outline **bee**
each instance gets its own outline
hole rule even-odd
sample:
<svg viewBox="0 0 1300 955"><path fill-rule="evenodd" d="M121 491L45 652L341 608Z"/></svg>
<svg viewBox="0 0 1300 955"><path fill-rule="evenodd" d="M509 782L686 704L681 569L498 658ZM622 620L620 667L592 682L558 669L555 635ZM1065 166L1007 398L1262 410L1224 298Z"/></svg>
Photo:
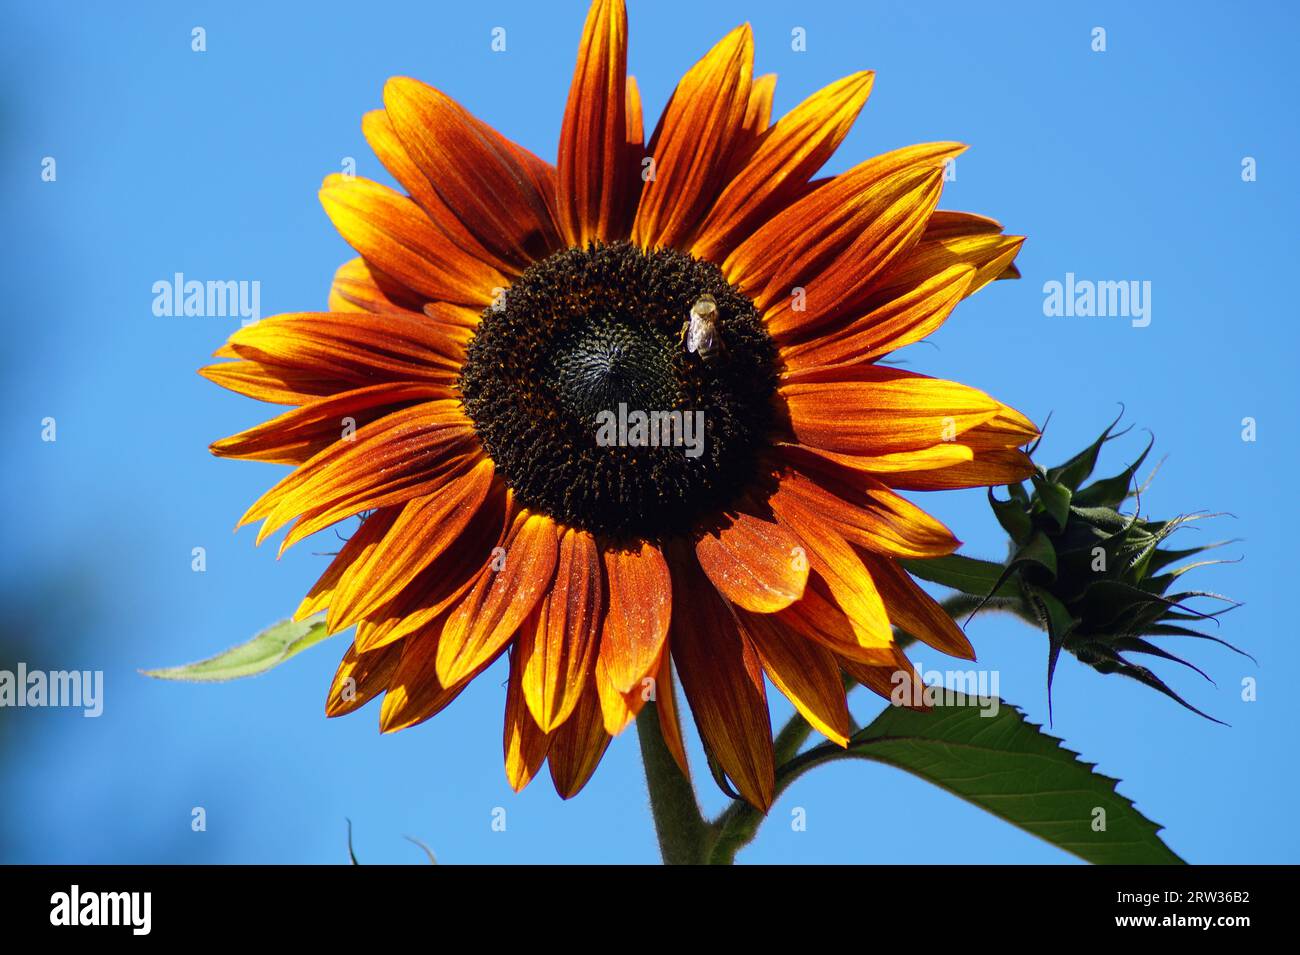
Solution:
<svg viewBox="0 0 1300 955"><path fill-rule="evenodd" d="M680 338L688 353L697 354L707 364L714 364L725 351L718 327L719 316L716 301L712 295L705 293L698 297L690 309L689 319L683 323Z"/></svg>

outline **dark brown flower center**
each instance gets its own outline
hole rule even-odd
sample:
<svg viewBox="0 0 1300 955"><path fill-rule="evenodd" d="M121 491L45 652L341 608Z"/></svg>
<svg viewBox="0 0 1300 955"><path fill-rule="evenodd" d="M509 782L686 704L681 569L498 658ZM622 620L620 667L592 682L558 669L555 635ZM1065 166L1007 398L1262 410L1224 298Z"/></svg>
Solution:
<svg viewBox="0 0 1300 955"><path fill-rule="evenodd" d="M777 352L752 302L729 285L717 267L673 250L644 251L622 242L564 250L531 267L485 312L469 348L460 383L466 409L489 456L521 502L560 521L610 538L658 540L685 533L713 512L727 506L754 478L757 457L772 431Z"/></svg>

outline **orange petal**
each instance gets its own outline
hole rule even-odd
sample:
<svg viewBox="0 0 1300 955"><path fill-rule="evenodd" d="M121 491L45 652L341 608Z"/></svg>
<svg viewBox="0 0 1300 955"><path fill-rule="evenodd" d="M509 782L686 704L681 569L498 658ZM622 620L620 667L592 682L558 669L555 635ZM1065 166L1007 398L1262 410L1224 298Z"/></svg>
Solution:
<svg viewBox="0 0 1300 955"><path fill-rule="evenodd" d="M493 560L494 548L503 546L511 525L509 517L512 513L509 493L498 476L470 523L432 563L412 579L389 603L369 613L357 623L355 643L362 652L408 637L425 629L438 617L461 601L477 581L480 570ZM354 576L367 566L365 560L359 559L343 573L337 589L350 587Z"/></svg>
<svg viewBox="0 0 1300 955"><path fill-rule="evenodd" d="M969 446L955 442L946 442L922 449L873 455L848 455L804 446L778 442L776 446L779 456L797 466L810 457L826 460L850 469L879 475L939 469L973 460L974 452Z"/></svg>
<svg viewBox="0 0 1300 955"><path fill-rule="evenodd" d="M377 510L361 521L359 526L345 542L322 575L309 591L295 611L293 619L301 621L327 607L342 577L353 564L364 557L382 538L400 513L400 507L390 507ZM367 648L362 646L358 652L364 652ZM326 628L330 634L338 631Z"/></svg>
<svg viewBox="0 0 1300 955"><path fill-rule="evenodd" d="M339 441L326 448L270 489L242 517L238 526L264 518L258 542L291 520L298 518L281 548L281 552L296 541L342 519L367 510L396 504L433 492L448 475L473 462L479 455L471 426L460 411L458 400L435 400L400 410L358 429L348 441Z"/></svg>
<svg viewBox="0 0 1300 955"><path fill-rule="evenodd" d="M430 718L451 703L473 679L489 666L505 650L504 646L489 656L458 682L449 684L441 682L436 673L435 663L440 632L444 625L445 615L423 631L394 646L401 649L401 658L383 702L380 714L381 732L388 733L407 728Z"/></svg>
<svg viewBox="0 0 1300 955"><path fill-rule="evenodd" d="M775 615L738 610L736 616L742 633L750 640L771 680L815 729L841 746L847 745L851 730L845 690L836 658L831 652L799 635Z"/></svg>
<svg viewBox="0 0 1300 955"><path fill-rule="evenodd" d="M672 665L670 655L665 653L662 657L656 681L655 692L655 703L658 710L658 720L662 737L667 748L685 777L690 779L690 772L686 754L672 674Z"/></svg>
<svg viewBox="0 0 1300 955"><path fill-rule="evenodd" d="M671 652L705 747L746 801L765 813L774 798L774 768L770 721L761 664L747 638L740 631L730 610L697 567L688 565L688 555L673 562L673 586L680 598L672 623Z"/></svg>
<svg viewBox="0 0 1300 955"><path fill-rule="evenodd" d="M430 299L441 300L484 308L494 300L493 290L506 287L509 280L493 267L468 255L430 221L426 214L414 201L368 179L335 175L326 178L319 195L326 211L344 239L365 258L406 287Z"/></svg>
<svg viewBox="0 0 1300 955"><path fill-rule="evenodd" d="M805 639L814 641L830 650L838 657L846 658L868 665L882 665L893 660L892 631L890 637L891 643L887 645L875 639L872 646L863 646L848 615L839 607L826 582L818 574L812 574L802 600L775 615L789 630Z"/></svg>
<svg viewBox="0 0 1300 955"><path fill-rule="evenodd" d="M364 426L395 409L420 401L451 398L456 394L454 385L400 382L375 385L344 392L331 397L312 400L263 424L212 443L210 450L215 456L300 465L336 441L345 440L359 426Z"/></svg>
<svg viewBox="0 0 1300 955"><path fill-rule="evenodd" d="M463 363L470 332L434 323L423 315L408 313L291 313L274 316L233 332L228 344L240 358L288 367L315 371L320 375L358 387L389 381L451 380Z"/></svg>
<svg viewBox="0 0 1300 955"><path fill-rule="evenodd" d="M823 183L818 184L758 229L729 255L722 267L729 281L742 287L762 310L771 307L780 326L809 322L853 302L835 302L832 295L858 291L919 237L939 195L944 160L959 154L966 147L955 143L936 143L910 147L879 156ZM810 291L805 302L809 310L789 315L792 288L808 286L812 281L820 281L815 295Z"/></svg>
<svg viewBox="0 0 1300 955"><path fill-rule="evenodd" d="M707 216L691 254L712 261L722 261L735 245L796 197L816 171L830 158L852 125L870 93L874 74L868 71L845 77L808 98L763 135L749 160L730 181Z"/></svg>
<svg viewBox="0 0 1300 955"><path fill-rule="evenodd" d="M937 650L953 656L974 660L975 652L969 641L950 615L931 597L913 581L909 574L893 560L878 555L859 551L860 555L868 567L887 605L892 623Z"/></svg>
<svg viewBox="0 0 1300 955"><path fill-rule="evenodd" d="M385 83L384 102L390 121L414 163L419 166L444 204L488 251L523 268L560 247L560 239L554 223L554 174L545 164L477 119L444 94L416 80L398 76Z"/></svg>
<svg viewBox="0 0 1300 955"><path fill-rule="evenodd" d="M793 496L806 509L822 517L847 541L888 556L903 558L934 558L952 553L960 544L947 527L873 478L823 460L805 473L792 472L782 476L781 483L782 493Z"/></svg>
<svg viewBox="0 0 1300 955"><path fill-rule="evenodd" d="M788 411L792 430L799 441L812 447L847 454L876 454L921 449L958 438L962 433L995 417L1003 406L987 394L964 385L881 366L869 365L844 368L811 370L792 373L779 389Z"/></svg>
<svg viewBox="0 0 1300 955"><path fill-rule="evenodd" d="M627 79L626 100L627 132L627 139L636 157L639 171L641 158L644 153L644 133L642 104L638 85L634 77L629 75Z"/></svg>
<svg viewBox="0 0 1300 955"><path fill-rule="evenodd" d="M766 74L754 79L751 84L743 124L746 139L751 144L750 155L756 147L762 136L770 128L774 94L777 78L776 74Z"/></svg>
<svg viewBox="0 0 1300 955"><path fill-rule="evenodd" d="M634 145L630 133L634 118L629 115L629 101L636 87L629 87L626 70L627 48L627 19L623 0L595 0L587 16L561 130L557 164L557 212L562 234L570 246L584 247L591 240L611 241L627 236L639 191L640 135Z"/></svg>
<svg viewBox="0 0 1300 955"><path fill-rule="evenodd" d="M442 333L462 336L466 346L482 317L482 311L445 302L431 302L424 305L422 310L426 317L432 320Z"/></svg>
<svg viewBox="0 0 1300 955"><path fill-rule="evenodd" d="M464 474L452 478L437 492L407 502L383 538L354 568L334 594L330 606L331 627L340 629L355 623L394 598L453 544L473 519L486 498L495 474L493 462L485 458Z"/></svg>
<svg viewBox="0 0 1300 955"><path fill-rule="evenodd" d="M521 791L535 775L545 760L550 744L550 736L537 725L525 702L522 685L523 669L516 644L510 655L510 669L505 707L503 744L506 774L509 783L516 792Z"/></svg>
<svg viewBox="0 0 1300 955"><path fill-rule="evenodd" d="M507 539L504 558L499 571L490 566L482 571L472 590L450 614L439 641L436 661L438 678L443 684L453 684L465 678L485 661L496 656L515 633L550 586L557 558L557 528L550 518L520 510Z"/></svg>
<svg viewBox="0 0 1300 955"><path fill-rule="evenodd" d="M271 403L287 405L301 405L313 400L333 394L340 389L339 383L311 371L267 365L260 362L239 360L220 363L198 369L199 374L218 385L238 394ZM218 357L230 357L233 353L224 347Z"/></svg>
<svg viewBox="0 0 1300 955"><path fill-rule="evenodd" d="M960 436L960 441L977 451L1019 447L1038 437L1040 432L1031 420L1018 411L1008 406L1002 405L994 417Z"/></svg>
<svg viewBox="0 0 1300 955"><path fill-rule="evenodd" d="M611 739L604 729L601 709L594 684L590 682L582 694L572 715L552 735L548 761L553 782L557 792L564 799L572 798L583 788L594 772Z"/></svg>
<svg viewBox="0 0 1300 955"><path fill-rule="evenodd" d="M442 198L431 180L412 157L398 135L387 113L383 109L370 111L363 118L363 134L386 168L426 213L435 226L446 235L470 257L489 265L512 279L522 271L519 265L489 251L474 234L472 230Z"/></svg>
<svg viewBox="0 0 1300 955"><path fill-rule="evenodd" d="M936 210L927 224L922 241L927 241L975 235L997 235L1004 231L1001 223L989 217L971 213L948 210Z"/></svg>
<svg viewBox="0 0 1300 955"><path fill-rule="evenodd" d="M807 561L799 559L799 539L779 525L742 511L735 514L723 528L705 533L695 544L695 552L701 567L721 593L734 604L759 613L772 613L789 605L802 596L808 575Z"/></svg>
<svg viewBox="0 0 1300 955"><path fill-rule="evenodd" d="M401 654L394 648L387 648L371 653L358 653L355 646L349 646L337 670L326 700L326 717L335 717L354 712L386 689L391 678L395 675Z"/></svg>
<svg viewBox="0 0 1300 955"><path fill-rule="evenodd" d="M866 301L871 308L908 292L949 268L964 265L974 268L975 273L964 295L969 296L996 279L1015 275L1013 263L1025 240L1022 236L1001 235L999 231L988 232L988 224L997 225L994 221L963 213L947 213L939 209L931 217L918 243L897 259L875 280Z"/></svg>
<svg viewBox="0 0 1300 955"><path fill-rule="evenodd" d="M423 298L371 266L358 256L346 262L337 269L331 286L328 307L331 312L396 312L405 311L418 312Z"/></svg>
<svg viewBox="0 0 1300 955"><path fill-rule="evenodd" d="M778 339L804 333L852 311L870 287L872 279L917 241L929 216L937 204L942 186L942 169L926 167L902 171L865 190L858 200L857 211L845 229L806 241L801 250L793 253L760 295L768 329ZM797 286L805 291L798 299L790 293Z"/></svg>
<svg viewBox="0 0 1300 955"><path fill-rule="evenodd" d="M609 603L601 634L599 657L613 687L621 694L631 693L644 677L651 673L659 660L670 622L672 603L672 585L667 565L659 549L650 543L642 543L639 550L605 550L603 557L608 585Z"/></svg>
<svg viewBox="0 0 1300 955"><path fill-rule="evenodd" d="M200 369L200 374L236 392L276 403L303 405L321 398L386 382L436 382L442 387L429 397L449 396L473 331L405 311L381 314L355 313L294 313L274 316L235 332L216 355L242 360Z"/></svg>
<svg viewBox="0 0 1300 955"><path fill-rule="evenodd" d="M594 539L586 532L570 528L564 531L560 539L554 582L521 630L516 642L521 666L524 697L532 716L543 731L552 732L568 719L589 684L598 649L602 606L602 580L600 556Z"/></svg>
<svg viewBox="0 0 1300 955"><path fill-rule="evenodd" d="M780 522L799 537L810 566L822 579L836 603L844 613L859 645L874 649L889 647L894 642L887 612L868 570L834 524L808 506L805 498L792 492L784 479L779 489L771 498L770 503Z"/></svg>
<svg viewBox="0 0 1300 955"><path fill-rule="evenodd" d="M775 74L768 74L755 78L751 81L744 119L723 181L728 184L749 161L771 125L772 104L777 78Z"/></svg>
<svg viewBox="0 0 1300 955"><path fill-rule="evenodd" d="M603 726L606 733L611 736L616 736L623 732L637 716L654 691L654 678L646 674L629 692L623 692L615 686L605 659L598 656L594 670L595 689L602 714ZM656 669L659 664L658 658L653 664Z"/></svg>
<svg viewBox="0 0 1300 955"><path fill-rule="evenodd" d="M657 692L658 676L664 658L667 654L667 640L662 644L660 656L650 669L629 691L623 692L615 686L606 662L598 656L593 672L596 692L601 711L604 730L610 737L620 735L639 715L644 706L653 700Z"/></svg>
<svg viewBox="0 0 1300 955"><path fill-rule="evenodd" d="M873 157L838 175L808 183L802 198L793 203L757 230L728 257L723 268L730 281L756 287L769 283L791 249L790 240L806 237L810 223L814 224L816 236L824 237L843 230L845 222L861 215L860 203L868 191L898 174L942 169L945 161L960 154L967 147L955 142L938 142L910 146ZM846 233L841 239L841 244L852 236ZM823 216L827 221L820 221L809 216ZM801 218L804 226L801 231L798 226Z"/></svg>
<svg viewBox="0 0 1300 955"><path fill-rule="evenodd" d="M920 676L902 650L894 647L894 661L883 665L866 665L850 660L841 659L840 665L854 680L895 705L901 705L909 709L928 710L924 684Z"/></svg>
<svg viewBox="0 0 1300 955"><path fill-rule="evenodd" d="M804 368L867 362L928 336L944 323L959 301L964 298L975 273L972 266L959 265L948 269L904 295L841 327L837 327L808 341L784 346L780 351L787 370L794 371Z"/></svg>
<svg viewBox="0 0 1300 955"><path fill-rule="evenodd" d="M998 486L1025 480L1033 473L1034 465L1026 453L1017 449L976 450L971 461L939 469L898 472L881 476L883 480L892 487L902 490L929 491Z"/></svg>
<svg viewBox="0 0 1300 955"><path fill-rule="evenodd" d="M734 29L685 74L668 103L647 149L655 161L655 179L644 184L632 231L633 242L644 248L684 246L724 186L733 153L743 139L751 86L753 50L752 32L748 24Z"/></svg>
<svg viewBox="0 0 1300 955"><path fill-rule="evenodd" d="M1033 472L1032 460L1018 447L1038 437L1038 430L1029 419L1013 409L1002 405L997 414L987 421L962 433L955 444L971 451L971 460L936 469L924 467L907 468L880 475L881 480L893 487L908 490L940 490L1006 484L1024 480Z"/></svg>

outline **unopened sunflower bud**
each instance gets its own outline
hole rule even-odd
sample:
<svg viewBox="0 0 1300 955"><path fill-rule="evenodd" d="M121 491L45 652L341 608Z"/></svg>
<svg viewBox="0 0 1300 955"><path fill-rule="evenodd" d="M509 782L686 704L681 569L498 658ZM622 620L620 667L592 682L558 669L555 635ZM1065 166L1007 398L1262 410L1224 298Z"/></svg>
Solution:
<svg viewBox="0 0 1300 955"><path fill-rule="evenodd" d="M1163 547L1175 531L1193 521L1216 515L1190 513L1159 522L1140 516L1140 492L1132 482L1155 441L1122 473L1084 485L1094 470L1102 446L1113 437L1114 422L1093 443L1057 468L1036 467L1028 488L1023 484L1008 485L1009 498L1000 501L990 489L990 502L999 522L1012 539L1012 554L993 593L1003 593L1009 580L1018 584L1020 597L1049 636L1047 680L1050 714L1052 678L1062 649L1102 673L1119 673L1142 682L1206 718L1214 719L1186 702L1148 668L1124 658L1123 653L1148 655L1178 662L1205 676L1197 667L1149 641L1152 636L1209 639L1242 654L1236 647L1187 624L1210 621L1239 604L1209 591L1176 589L1181 574L1200 566L1226 562L1209 560L1173 565L1231 541L1223 541L1182 549ZM1224 602L1227 606L1209 614L1189 606L1187 601L1198 596ZM1118 509L1129 497L1138 500L1134 514L1122 514Z"/></svg>

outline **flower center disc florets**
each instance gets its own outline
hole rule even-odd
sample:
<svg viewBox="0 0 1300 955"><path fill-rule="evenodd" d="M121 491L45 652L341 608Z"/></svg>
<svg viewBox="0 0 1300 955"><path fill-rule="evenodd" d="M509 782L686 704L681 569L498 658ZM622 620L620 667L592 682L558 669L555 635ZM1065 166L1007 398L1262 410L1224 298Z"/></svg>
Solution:
<svg viewBox="0 0 1300 955"><path fill-rule="evenodd" d="M771 432L777 368L775 348L753 303L729 285L717 267L668 248L646 252L622 241L560 251L527 270L483 316L468 350L460 381L465 406L488 454L521 503L568 525L620 540L659 540L684 533L731 501L754 480L757 459ZM692 307L708 295L716 308L696 309L709 322L692 326Z"/></svg>

